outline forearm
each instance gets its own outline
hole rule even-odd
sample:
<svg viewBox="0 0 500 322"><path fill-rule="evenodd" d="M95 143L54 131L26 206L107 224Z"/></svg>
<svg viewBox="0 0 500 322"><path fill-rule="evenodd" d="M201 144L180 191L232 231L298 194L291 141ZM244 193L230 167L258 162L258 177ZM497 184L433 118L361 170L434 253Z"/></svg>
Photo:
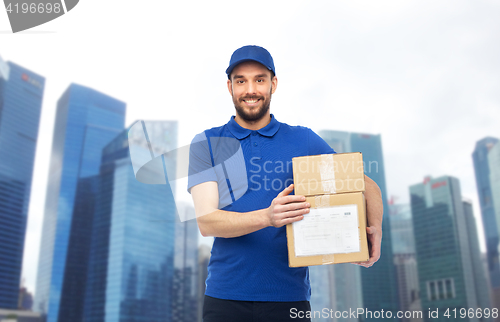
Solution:
<svg viewBox="0 0 500 322"><path fill-rule="evenodd" d="M382 230L383 210L383 206L382 197L380 189L376 183L371 179L365 175L365 193L367 212L367 216L368 226L374 226Z"/></svg>
<svg viewBox="0 0 500 322"><path fill-rule="evenodd" d="M256 231L266 227L270 226L269 221L265 213L266 209L243 213L225 211L221 210L216 210L213 212L203 216L197 217L198 224L200 231L203 236L208 236L229 238L242 236Z"/></svg>

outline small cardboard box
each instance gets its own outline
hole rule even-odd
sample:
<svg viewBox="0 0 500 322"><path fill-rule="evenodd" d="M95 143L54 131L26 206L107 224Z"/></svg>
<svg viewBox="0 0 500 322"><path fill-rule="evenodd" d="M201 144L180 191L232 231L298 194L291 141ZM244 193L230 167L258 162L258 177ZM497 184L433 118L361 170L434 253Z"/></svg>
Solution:
<svg viewBox="0 0 500 322"><path fill-rule="evenodd" d="M360 192L305 197L311 205L310 213L306 214L303 220L286 226L289 258L289 267L296 267L342 263L367 261L369 257L366 229L366 211L364 194ZM297 229L299 223L304 226ZM300 245L300 249L295 248Z"/></svg>
<svg viewBox="0 0 500 322"><path fill-rule="evenodd" d="M359 151L354 153L347 153L331 154L297 157L292 159L293 163L294 191L296 195L303 195L307 196L361 191L365 191L364 169L362 155Z"/></svg>
<svg viewBox="0 0 500 322"><path fill-rule="evenodd" d="M310 212L304 216L304 220L286 226L290 267L296 267L365 261L369 260L369 254L366 230L366 205L364 195L365 185L363 164L361 152L349 153L311 156L293 158L294 189L296 195L305 195L307 202L311 204Z"/></svg>

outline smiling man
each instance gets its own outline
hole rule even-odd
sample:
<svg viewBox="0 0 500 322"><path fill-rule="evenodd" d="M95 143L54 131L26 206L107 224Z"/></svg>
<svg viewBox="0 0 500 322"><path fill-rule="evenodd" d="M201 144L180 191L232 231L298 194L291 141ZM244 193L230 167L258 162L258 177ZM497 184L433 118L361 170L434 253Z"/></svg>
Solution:
<svg viewBox="0 0 500 322"><path fill-rule="evenodd" d="M188 189L193 197L199 229L203 236L215 236L208 272L203 315L203 322L224 321L311 321L306 316L302 319L290 313L296 311L311 311L309 303L311 292L307 267L289 268L288 261L285 225L303 219L310 207L303 196L293 195L293 176L291 158L301 156L334 153L333 149L309 128L281 123L270 112L270 102L278 84L273 59L266 49L256 46L244 46L234 51L226 72L228 76L227 86L237 112L226 125L203 131L192 142L210 142L210 138L231 138L238 141L243 153L248 185L240 198L234 198L240 182L231 182L226 178L231 170L215 171L217 157L225 147L221 145L207 143L206 148L191 148L189 170ZM379 187L365 175L368 224L367 232L370 245L370 261L357 264L369 267L379 259L382 233L382 201ZM230 204L220 202L224 198L232 200ZM226 187L229 191L224 197L222 187Z"/></svg>

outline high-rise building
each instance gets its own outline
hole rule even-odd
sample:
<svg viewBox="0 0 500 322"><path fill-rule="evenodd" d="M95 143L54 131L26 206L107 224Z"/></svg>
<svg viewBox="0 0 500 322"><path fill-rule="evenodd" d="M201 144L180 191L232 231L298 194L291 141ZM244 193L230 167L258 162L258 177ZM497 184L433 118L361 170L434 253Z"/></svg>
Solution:
<svg viewBox="0 0 500 322"><path fill-rule="evenodd" d="M33 297L32 293L29 292L26 287L22 286L20 290L19 296L18 307L21 310L25 310L30 311L32 310L33 302Z"/></svg>
<svg viewBox="0 0 500 322"><path fill-rule="evenodd" d="M331 282L329 274L332 269L332 265L321 265L317 266L313 266L309 267L309 275L311 287L312 292L311 293L310 303L312 312L316 312L320 313L325 308L329 309L333 309L330 303L334 302L332 298L334 286ZM318 314L314 317L314 321L331 321L330 316L323 316L323 314ZM325 281L330 282L330 287L325 287Z"/></svg>
<svg viewBox="0 0 500 322"><path fill-rule="evenodd" d="M415 251L415 245L412 218L410 205L406 204L395 204L390 201L389 207L392 242L394 257L394 262L396 270L400 309L402 311L412 311L417 310L422 311L419 307L420 303L419 298L419 286L417 265ZM410 318L403 317L401 321L410 321Z"/></svg>
<svg viewBox="0 0 500 322"><path fill-rule="evenodd" d="M90 322L118 321L122 322L177 321L195 321L197 312L197 232L196 220L180 223L177 214L171 187L167 184L145 184L138 181L135 177L129 154L129 132L125 130L104 148L98 186L98 194L92 234L91 252L87 282L83 321ZM149 133L149 138L152 142L165 135L172 136L168 139L175 145L177 141L177 122L162 122L155 125L155 131ZM162 177L168 179L167 173L175 173L175 160L167 160L162 157L163 168L152 167L143 170L146 177ZM182 307L178 303L186 300Z"/></svg>
<svg viewBox="0 0 500 322"><path fill-rule="evenodd" d="M71 84L58 101L54 131L43 228L34 309L42 314L48 322L81 321L90 248L91 232L95 207L99 198L98 187L102 150L124 128L125 112L125 103L87 87Z"/></svg>
<svg viewBox="0 0 500 322"><path fill-rule="evenodd" d="M198 263L199 267L198 282L198 316L197 321L202 322L203 307L204 301L204 297L206 286L205 282L207 278L208 274L207 269L211 254L211 247L205 244L200 244L198 251Z"/></svg>
<svg viewBox="0 0 500 322"><path fill-rule="evenodd" d="M391 232L393 252L394 255L399 254L415 254L415 245L413 228L412 219L411 208L409 204L397 204L390 202L389 205L389 211Z"/></svg>
<svg viewBox="0 0 500 322"><path fill-rule="evenodd" d="M396 312L398 309L398 296L397 285L395 277L395 269L393 260L390 221L389 217L384 164L381 137L380 135L363 134L328 130L319 131L319 135L338 153L349 152L361 152L363 156L365 174L375 181L381 189L384 208L383 225L383 231L381 256L378 262L370 268L361 270L361 281L362 299L363 307L371 311L378 311L382 310ZM350 283L353 287L357 281L353 280ZM370 321L369 317L366 321Z"/></svg>
<svg viewBox="0 0 500 322"><path fill-rule="evenodd" d="M478 307L483 309L486 308L491 308L490 289L487 278L486 279L487 273L484 268L480 250L476 222L473 213L472 203L468 201L463 201L464 212L468 234L472 266L475 285L475 290ZM486 318L482 315L479 319L479 321L492 321L492 317Z"/></svg>
<svg viewBox="0 0 500 322"><path fill-rule="evenodd" d="M495 145L499 146L497 138L489 137L485 137L477 142L472 156L473 160L477 187L483 225L486 241L486 249L488 265L488 270L491 288L494 294L494 303L496 307L500 307L500 270L499 253L498 248L500 243L499 234L500 216L494 214L500 212L500 206L495 205L494 199L498 199L497 204L500 204L500 192L494 195L492 191L491 180L491 174L494 178L496 173L500 173L500 164L492 165L489 161L489 156L490 152Z"/></svg>
<svg viewBox="0 0 500 322"><path fill-rule="evenodd" d="M459 182L455 177L444 176L433 179L426 177L423 183L410 186L411 207L413 222L417 263L421 295L422 308L424 312L432 311L439 309L439 318L430 318L424 313L424 321L449 321L450 319L443 315L447 309L474 309L478 308L471 252L467 222L462 200ZM466 316L462 321L478 321L475 317L470 318Z"/></svg>
<svg viewBox="0 0 500 322"><path fill-rule="evenodd" d="M0 225L1 229L0 238L0 308L9 309L17 309L18 305L24 244L35 154L38 134L42 101L45 81L43 77L12 62L4 62L0 57Z"/></svg>
<svg viewBox="0 0 500 322"><path fill-rule="evenodd" d="M492 203L494 207L494 211L497 227L497 232L500 232L500 144L498 141L490 150L488 154L489 173L489 177L491 186Z"/></svg>
<svg viewBox="0 0 500 322"><path fill-rule="evenodd" d="M199 268L198 263L198 239L199 231L196 219L193 219L182 222L177 222L175 226L175 245L173 286L172 313L172 322L197 321L199 301L198 303L198 294L199 290L198 281ZM195 218L195 210L191 205L177 204L177 211L186 214L180 214L180 218ZM190 215L185 213L190 211Z"/></svg>

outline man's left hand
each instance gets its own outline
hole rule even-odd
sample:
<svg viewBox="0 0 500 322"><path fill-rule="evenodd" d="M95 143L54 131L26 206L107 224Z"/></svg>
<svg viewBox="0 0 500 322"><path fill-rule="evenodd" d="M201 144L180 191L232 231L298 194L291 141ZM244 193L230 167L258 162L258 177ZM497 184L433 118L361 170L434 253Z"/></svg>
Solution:
<svg viewBox="0 0 500 322"><path fill-rule="evenodd" d="M382 230L375 226L367 227L367 235L369 246L369 251L370 257L368 261L364 262L358 262L353 264L359 265L367 268L372 266L376 262L380 259L381 252Z"/></svg>

